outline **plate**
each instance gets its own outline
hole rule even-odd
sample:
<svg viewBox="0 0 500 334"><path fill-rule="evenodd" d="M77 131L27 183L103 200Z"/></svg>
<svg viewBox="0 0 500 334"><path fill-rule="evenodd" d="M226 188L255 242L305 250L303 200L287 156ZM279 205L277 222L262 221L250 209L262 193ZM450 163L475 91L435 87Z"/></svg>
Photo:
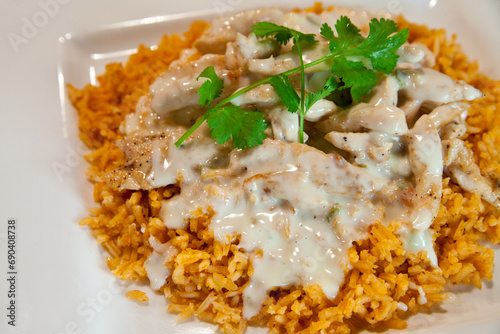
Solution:
<svg viewBox="0 0 500 334"><path fill-rule="evenodd" d="M215 327L195 320L176 325L175 316L165 313L166 303L161 295L149 292L150 302L142 306L125 298L124 292L138 288L149 291L147 286L118 281L108 270L104 260L105 255L87 230L78 226L78 222L92 205L92 187L84 178L86 164L81 157L86 151L77 138L76 114L66 98L65 83L69 82L78 87L95 80L109 62L125 60L139 44L154 45L166 33L183 33L194 19L209 19L226 13L273 5L287 7L313 5L302 1L223 0L179 2L149 1L118 0L75 2L68 0L42 0L28 4L10 0L0 3L2 41L0 88L2 92L0 121L2 125L0 151L2 162L0 201L0 266L5 277L0 280L0 299L4 314L0 323L0 333L122 333L214 333ZM417 1L413 0L350 1L344 0L324 3L386 11L395 15L404 14L410 21L446 28L450 34L456 33L458 40L472 59L478 59L482 70L500 80L500 71L496 58L500 51L500 23L496 20L500 14L500 3L495 0L474 3L466 1L438 0ZM420 314L409 319L409 328L404 331L388 331L384 333L454 333L459 334L474 331L491 334L500 332L500 275L479 290L458 286L455 299L446 302L429 314ZM14 271L8 268L8 222L16 226ZM9 325L11 310L6 309L14 301L15 326ZM496 264L499 268L500 250L496 249ZM14 276L14 287L6 280ZM266 332L258 328L249 332ZM8 297L9 290L14 292L14 297Z"/></svg>

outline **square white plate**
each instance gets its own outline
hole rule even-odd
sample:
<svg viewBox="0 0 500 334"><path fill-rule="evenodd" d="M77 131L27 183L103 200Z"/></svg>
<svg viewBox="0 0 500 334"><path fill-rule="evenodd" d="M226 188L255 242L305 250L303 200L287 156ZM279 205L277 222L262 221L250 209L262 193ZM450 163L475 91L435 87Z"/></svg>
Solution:
<svg viewBox="0 0 500 334"><path fill-rule="evenodd" d="M157 0L150 0L140 4L131 0L86 1L81 3L58 0L46 0L27 6L10 2L0 5L0 11L5 17L1 26L4 39L0 56L3 72L0 81L2 99L0 154L2 161L2 190L0 194L0 268L6 268L6 223L8 218L15 218L18 226L17 252L17 326L8 326L5 315L0 323L0 333L122 333L214 333L214 326L196 321L176 324L173 315L165 314L166 304L162 296L149 292L150 302L143 306L126 299L123 293L138 286L116 280L106 267L104 254L88 231L76 225L92 205L92 186L84 178L86 166L80 155L85 151L77 137L76 114L66 97L65 84L70 83L78 87L94 82L108 62L123 61L141 44L154 46L165 33L183 33L194 19L209 19L223 13L267 6L310 6L312 2L278 0L273 2L257 0L250 3L237 0L192 1L183 3L167 3ZM474 3L466 1L419 1L413 0L349 1L331 1L331 3L353 7L365 7L404 15L411 21L447 28L450 33L455 33L471 58L479 60L483 71L496 78L500 78L500 70L496 58L500 51L500 2L491 0ZM485 334L500 334L500 274L493 281L485 284L483 291L460 286L455 301L444 303L431 314L411 317L408 330L387 333L463 334L475 331ZM2 308L8 301L6 279L1 279L0 290ZM40 23L32 37L25 37L27 22ZM13 47L12 32L28 41ZM45 12L47 23L42 25L43 16L39 12ZM498 248L496 252L498 268L500 253ZM144 284L140 289L149 290Z"/></svg>

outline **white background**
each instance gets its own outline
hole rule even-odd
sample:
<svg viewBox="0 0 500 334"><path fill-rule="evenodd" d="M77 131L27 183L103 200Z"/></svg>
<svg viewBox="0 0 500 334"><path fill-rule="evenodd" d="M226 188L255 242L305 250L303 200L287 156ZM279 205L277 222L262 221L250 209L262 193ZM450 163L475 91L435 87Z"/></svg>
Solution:
<svg viewBox="0 0 500 334"><path fill-rule="evenodd" d="M87 56L96 50L119 51L142 42L155 43L162 32L157 29L163 27L168 34L175 31L191 19L181 20L184 13L233 11L275 5L310 6L313 1L211 0L207 1L127 0L51 0L31 1L2 0L0 4L0 270L0 333L39 333L43 334L76 333L211 333L214 327L194 322L174 325L172 316L165 313L163 297L149 293L150 305L139 305L124 298L124 292L134 288L114 279L106 266L103 254L87 230L78 226L78 222L92 205L92 188L83 178L86 166L80 156L83 150L76 137L76 116L59 94L58 69L63 68L66 79L80 86L91 79L88 66L94 66L98 73L104 61L90 61ZM500 80L500 68L497 63L500 46L500 2L496 0L480 1L410 1L388 0L370 2L371 7L403 14L413 21L436 27L446 27L450 33L459 33L458 38L471 58L480 60L481 69ZM500 333L500 280L498 275L493 283L487 284L483 290L470 292L468 288L461 288L456 300L446 304L447 313L442 310L431 315L414 317L405 333L468 333L472 331L484 334ZM16 288L16 327L7 325L7 222L11 217L17 221ZM334 4L360 5L365 1L330 1ZM134 21L120 31L120 23ZM170 17L176 24L161 23ZM82 42L75 42L67 37L79 37ZM156 20L140 20L152 17L161 17Z"/></svg>

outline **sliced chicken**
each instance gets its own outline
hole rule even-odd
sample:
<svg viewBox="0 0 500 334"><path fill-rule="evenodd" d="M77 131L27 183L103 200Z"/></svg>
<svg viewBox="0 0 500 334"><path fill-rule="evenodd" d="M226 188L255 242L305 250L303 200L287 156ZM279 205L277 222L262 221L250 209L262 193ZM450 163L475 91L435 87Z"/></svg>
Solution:
<svg viewBox="0 0 500 334"><path fill-rule="evenodd" d="M441 105L435 108L429 115L430 119L439 130L439 133L442 140L455 138L459 138L465 135L467 131L467 125L465 124L465 120L470 104L463 102L458 102Z"/></svg>
<svg viewBox="0 0 500 334"><path fill-rule="evenodd" d="M398 92L400 87L400 83L396 77L392 75L384 75L378 84L378 85L373 88L369 94L362 98L362 101L375 106L382 105L389 105L396 106L398 102Z"/></svg>
<svg viewBox="0 0 500 334"><path fill-rule="evenodd" d="M231 103L235 105L247 108L254 108L256 109L273 107L281 103L281 99L274 89L270 84L263 84L231 100ZM331 101L325 99L321 99L311 106L311 107L307 112L304 119L311 122L316 122L325 117L337 111L338 107ZM298 90L297 94L301 94Z"/></svg>
<svg viewBox="0 0 500 334"><path fill-rule="evenodd" d="M260 21L267 21L275 23L279 25L283 24L284 20L282 10L275 8L264 8L266 9L248 11L242 12L234 15L218 17L212 24L212 25L195 43L195 47L201 52L205 54L224 54L226 50L226 46L228 42L234 42L239 32L241 35L248 35L252 29L251 26Z"/></svg>
<svg viewBox="0 0 500 334"><path fill-rule="evenodd" d="M466 135L467 131L467 126L464 122L457 118L456 118L442 127L439 131L440 136L442 140L449 140L455 138L462 138Z"/></svg>
<svg viewBox="0 0 500 334"><path fill-rule="evenodd" d="M324 138L337 147L348 152L349 152L361 161L365 158L367 158L378 164L388 161L390 158L390 153L393 145L391 142L381 143L377 143L378 134L371 132L350 133L340 132L330 132Z"/></svg>
<svg viewBox="0 0 500 334"><path fill-rule="evenodd" d="M154 146L160 149L167 149L172 134L167 133L161 135L145 136L138 134L133 134L128 136L121 140L117 141L116 145L121 149L125 156L126 161L124 165L118 167L114 170L95 177L93 181L105 182L113 188L120 190L128 189L133 190L143 189L148 190L155 188L147 181L147 176L150 172L152 164L152 151Z"/></svg>
<svg viewBox="0 0 500 334"><path fill-rule="evenodd" d="M456 102L464 100L470 101L483 96L482 92L463 81L456 81L445 74L430 68L419 68L421 69L402 70L398 72L398 77L405 87L400 90L400 95L402 99L400 106L405 112L410 123L413 119L424 102L435 106L445 103Z"/></svg>
<svg viewBox="0 0 500 334"><path fill-rule="evenodd" d="M305 120L312 122L317 122L326 117L338 111L339 109L337 105L333 102L325 99L320 99L314 104L313 104L304 117Z"/></svg>
<svg viewBox="0 0 500 334"><path fill-rule="evenodd" d="M195 61L179 63L174 66L170 66L169 70L161 75L150 87L151 105L152 109L159 114L167 114L185 107L190 106L199 105L199 99L198 90L206 79L204 78L196 79L204 69L209 66L213 66L220 77L225 67L225 57L221 55L206 55Z"/></svg>
<svg viewBox="0 0 500 334"><path fill-rule="evenodd" d="M151 107L151 99L149 95L144 95L137 103L135 112L126 116L125 122L121 124L120 129L121 133L127 135L135 133L135 134L152 135L159 135L163 133L168 129L178 126L183 126L187 128L190 126L203 114L204 110L199 105L179 109L174 113L166 115L162 115L154 111ZM196 132L201 133L203 128L201 128Z"/></svg>
<svg viewBox="0 0 500 334"><path fill-rule="evenodd" d="M405 83L405 87L400 91L412 99L424 102L433 102L439 104L466 100L470 101L483 96L482 92L463 81L456 81L445 74L430 68L420 68L422 69L400 71L402 75L398 77Z"/></svg>
<svg viewBox="0 0 500 334"><path fill-rule="evenodd" d="M279 106L272 108L266 110L266 114L270 121L273 135L273 139L282 141L287 142L298 142L299 138L299 120L298 113L290 113L283 105L279 105ZM307 134L304 133L304 140L307 141Z"/></svg>
<svg viewBox="0 0 500 334"><path fill-rule="evenodd" d="M350 108L339 112L334 113L325 120L317 123L317 128L326 133L333 131L346 132L359 132L367 129L389 134L400 135L406 134L408 131L404 112L400 109L391 105L381 105L375 106L364 103L360 103Z"/></svg>
<svg viewBox="0 0 500 334"><path fill-rule="evenodd" d="M380 190L384 185L383 180L367 173L364 169L351 164L339 155L335 153L326 154L309 146L297 143L288 143L266 139L263 144L253 149L233 151L231 155L229 168L235 171L250 171L251 175L276 173L278 171L294 171L307 173L310 181L326 193L350 195L354 197ZM247 173L243 175L245 179L251 176Z"/></svg>
<svg viewBox="0 0 500 334"><path fill-rule="evenodd" d="M437 128L441 128L451 122L455 119L465 120L470 104L463 102L458 102L454 103L450 103L439 106L434 109L429 113L429 117L431 121Z"/></svg>
<svg viewBox="0 0 500 334"><path fill-rule="evenodd" d="M500 189L493 184L495 183L483 176L480 169L474 159L473 152L468 148L463 140L456 138L449 140L443 140L442 147L444 160L443 161L444 165L455 181L465 190L472 193L476 193L480 195L482 199L490 203L500 209Z"/></svg>
<svg viewBox="0 0 500 334"><path fill-rule="evenodd" d="M249 59L258 59L267 58L274 54L277 54L280 49L280 45L276 41L269 39L259 39L253 34L246 36L238 33L235 41L227 43L225 54L226 58L226 65L229 70L234 70L242 68L246 68Z"/></svg>
<svg viewBox="0 0 500 334"><path fill-rule="evenodd" d="M417 68L426 67L432 68L435 64L435 56L424 44L416 42L417 43L406 43L399 49L396 52L400 57L398 61L397 69L413 69Z"/></svg>
<svg viewBox="0 0 500 334"><path fill-rule="evenodd" d="M271 107L276 105L282 101L274 89L270 84L263 84L231 100L231 103L235 105L250 108L252 107L257 109Z"/></svg>
<svg viewBox="0 0 500 334"><path fill-rule="evenodd" d="M175 147L175 141L184 133L180 127L159 135L152 135L132 134L117 142L117 146L121 149L125 156L126 162L114 170L95 177L94 181L107 182L112 188L122 190L126 189L135 190L141 189L148 190L172 184L190 182L197 178L201 167L219 167L225 163L229 151L227 147L218 145L211 138L203 137L196 137L188 140L179 148Z"/></svg>
<svg viewBox="0 0 500 334"><path fill-rule="evenodd" d="M199 106L199 97L198 90L207 78L202 78L196 79L205 68L209 66L213 66L218 76L224 80L224 89L221 98L227 97L237 89L246 86L262 78L260 76L252 75L244 75L243 69L231 70L226 69L226 60L224 55L206 55L197 60L178 64L161 75L150 87L151 105L152 109L157 113L161 115L169 115L173 112L191 107Z"/></svg>
<svg viewBox="0 0 500 334"><path fill-rule="evenodd" d="M408 157L415 182L415 192L412 200L413 212L410 218L413 228L420 230L424 230L428 229L438 213L442 192L442 176L443 172L441 142L436 126L428 115L424 115L418 119L415 125L408 134L408 149L409 153Z"/></svg>
<svg viewBox="0 0 500 334"><path fill-rule="evenodd" d="M291 70L300 66L300 59L296 50L293 50L275 57L272 57L264 59L253 59L248 61L248 69L250 72L265 75L276 75ZM307 64L324 56L330 52L328 43L319 43L313 46L307 46L302 51L304 64ZM324 62L317 65L304 69L306 73L319 72L329 70L329 66Z"/></svg>

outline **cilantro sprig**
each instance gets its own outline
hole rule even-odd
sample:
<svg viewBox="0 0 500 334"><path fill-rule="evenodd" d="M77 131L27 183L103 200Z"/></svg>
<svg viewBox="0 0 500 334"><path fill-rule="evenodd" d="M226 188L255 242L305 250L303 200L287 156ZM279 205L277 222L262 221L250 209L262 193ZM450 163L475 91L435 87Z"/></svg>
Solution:
<svg viewBox="0 0 500 334"><path fill-rule="evenodd" d="M283 74L278 74L270 78L270 83L273 87L285 106L289 112L293 113L298 112L299 114L299 142L303 143L304 141L303 133L305 115L314 104L321 99L325 98L338 88L339 84L333 76L331 76L320 90L314 93L309 92L305 96L305 89L301 89L301 96L298 95L295 89L291 84L289 78Z"/></svg>
<svg viewBox="0 0 500 334"><path fill-rule="evenodd" d="M200 96L199 101L201 106L205 107L210 104L222 94L224 84L223 80L218 77L213 66L209 66L204 69L196 79L197 81L201 78L207 78L208 80L203 83L197 92Z"/></svg>
<svg viewBox="0 0 500 334"><path fill-rule="evenodd" d="M300 91L301 95L299 99L287 76L281 74L271 77L270 83L276 91L290 112L299 112L299 142L304 143L304 118L307 111L305 108L305 71L302 52L302 43L311 45L318 44L314 34L305 34L296 30L268 22L260 22L252 26L252 32L259 37L266 37L273 36L280 44L285 45L293 38L294 46L297 50L300 64L301 86ZM288 98L293 98L289 103Z"/></svg>
<svg viewBox="0 0 500 334"><path fill-rule="evenodd" d="M313 34L305 34L296 30L269 22L260 22L252 26L252 32L257 36L263 38L273 38L283 46L291 41L299 59L300 66L256 82L237 91L211 107L214 101L221 96L223 89L223 80L218 77L213 67L208 67L197 77L207 79L198 90L200 105L208 108L204 115L176 142L176 146L180 146L203 122L207 121L211 135L220 145L232 138L234 146L241 149L260 145L265 138L266 123L262 111L249 111L228 103L233 99L265 83L270 83L289 111L293 113L299 112L299 142L304 143L304 118L309 109L318 101L338 90L349 90L353 100L358 101L377 84L377 72L388 74L392 72L397 64L398 56L395 51L408 40L408 29L398 30L397 24L393 20L379 19L372 19L369 25L370 31L366 38L361 35L359 30L347 17L343 16L335 23L336 35L333 29L325 22L320 29L320 34L329 44L329 53L304 65L302 50L306 47L314 47L318 42ZM322 63L328 64L332 74L318 92L305 92L305 69ZM289 76L300 71L300 96L290 82Z"/></svg>
<svg viewBox="0 0 500 334"><path fill-rule="evenodd" d="M252 147L260 145L266 137L264 132L267 126L261 111L252 111L244 110L237 106L232 105L228 105L223 107L209 110L207 117L207 122L211 130L210 133L217 143L221 144L226 143L231 137L234 146L241 149L248 147Z"/></svg>
<svg viewBox="0 0 500 334"><path fill-rule="evenodd" d="M205 120L210 128L210 135L215 139L218 144L223 145L232 137L234 147L242 148L253 147L261 144L265 138L264 132L267 126L261 111L248 111L234 105L227 105L227 99L211 108L210 107L215 99L219 98L223 91L224 81L217 76L214 66L209 66L203 70L196 79L205 78L207 79L197 91L200 96L199 101L202 107L209 107L203 116L199 118L193 126L176 142L176 146L180 146Z"/></svg>
<svg viewBox="0 0 500 334"><path fill-rule="evenodd" d="M333 60L331 68L332 73L343 80L345 85L340 89L350 88L352 96L355 101L359 101L362 96L370 91L377 83L377 76L375 71L379 71L383 73L388 74L392 72L397 64L398 56L395 52L399 47L405 43L408 38L408 29L404 29L398 32L398 26L394 21L383 19L372 19L369 25L370 29L369 35L365 38L361 35L359 30L347 17L343 16L337 22L335 27L339 36L335 36L331 28L326 23L322 25L320 32L322 37L329 41L330 54L326 57Z"/></svg>
<svg viewBox="0 0 500 334"><path fill-rule="evenodd" d="M316 39L314 34L306 34L296 30L270 22L263 21L257 23L252 26L252 33L259 37L274 37L278 43L282 45L286 45L292 38L295 44L302 42L305 42L311 45L318 43Z"/></svg>

